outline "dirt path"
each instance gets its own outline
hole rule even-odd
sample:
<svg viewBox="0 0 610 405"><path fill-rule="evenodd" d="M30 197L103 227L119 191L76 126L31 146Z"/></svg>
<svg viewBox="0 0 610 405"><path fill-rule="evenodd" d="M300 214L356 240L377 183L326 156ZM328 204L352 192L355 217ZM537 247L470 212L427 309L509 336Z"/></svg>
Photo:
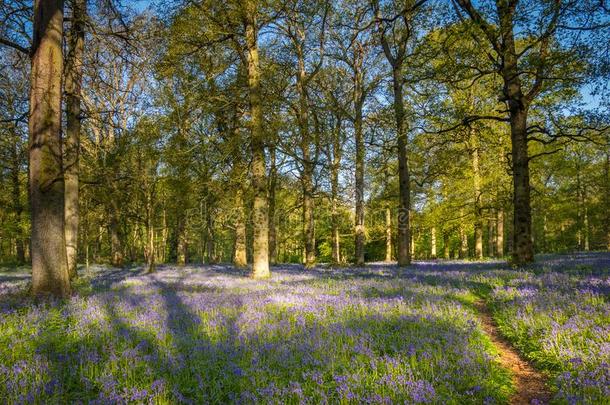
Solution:
<svg viewBox="0 0 610 405"><path fill-rule="evenodd" d="M510 404L531 404L534 399L538 403L547 404L551 398L550 392L546 384L546 377L537 371L524 359L520 355L512 345L505 339L500 334L488 308L482 300L477 300L475 306L479 313L479 318L482 324L484 330L489 336L491 340L498 350L499 354L499 360L502 366L512 371L514 384L516 391L510 399Z"/></svg>

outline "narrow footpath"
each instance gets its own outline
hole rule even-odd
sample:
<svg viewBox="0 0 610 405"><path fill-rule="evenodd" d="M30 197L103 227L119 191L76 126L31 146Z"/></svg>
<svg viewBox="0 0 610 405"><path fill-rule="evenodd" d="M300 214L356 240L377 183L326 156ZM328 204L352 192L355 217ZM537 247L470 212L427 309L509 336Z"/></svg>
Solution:
<svg viewBox="0 0 610 405"><path fill-rule="evenodd" d="M543 374L534 369L532 365L520 355L512 345L512 344L502 337L484 301L476 300L475 306L479 313L479 318L482 324L483 329L488 335L499 352L499 361L502 366L511 371L516 392L511 397L509 403L515 405L528 404L547 404L551 397L550 392L546 383L547 379Z"/></svg>

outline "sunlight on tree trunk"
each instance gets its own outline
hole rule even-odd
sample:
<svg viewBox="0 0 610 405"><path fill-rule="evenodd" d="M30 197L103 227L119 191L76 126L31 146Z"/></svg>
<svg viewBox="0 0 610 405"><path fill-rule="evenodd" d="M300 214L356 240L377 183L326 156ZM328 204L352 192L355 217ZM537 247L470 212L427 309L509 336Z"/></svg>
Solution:
<svg viewBox="0 0 610 405"><path fill-rule="evenodd" d="M475 251L475 256L478 260L483 257L483 225L482 221L481 184L480 161L480 148L478 134L476 130L472 126L469 130L469 136L473 176L474 206L474 229Z"/></svg>
<svg viewBox="0 0 610 405"><path fill-rule="evenodd" d="M67 297L71 291L66 255L64 209L64 183L62 161L61 132L61 105L62 91L61 87L63 63L62 47L63 33L63 0L36 0L34 4L34 28L31 65L29 128L30 133L29 150L29 167L31 223L32 292L35 296L49 294Z"/></svg>
<svg viewBox="0 0 610 405"><path fill-rule="evenodd" d="M431 257L432 259L436 259L437 257L437 246L436 231L436 227L432 227L431 230Z"/></svg>
<svg viewBox="0 0 610 405"><path fill-rule="evenodd" d="M463 209L460 209L459 217L460 215L459 232L460 244L459 257L463 259L468 257L469 253L468 243L468 239L464 227L464 214Z"/></svg>
<svg viewBox="0 0 610 405"><path fill-rule="evenodd" d="M269 247L268 230L268 204L266 170L265 163L264 138L262 124L262 111L260 91L260 79L256 15L256 8L254 0L245 0L244 6L248 72L248 82L250 101L251 128L252 172L252 184L254 191L254 199L252 216L253 226L253 257L252 278L265 278L270 276L268 251Z"/></svg>
<svg viewBox="0 0 610 405"><path fill-rule="evenodd" d="M65 78L66 108L66 142L64 154L65 202L65 230L68 272L71 279L77 278L77 258L79 215L79 157L81 126L81 89L84 47L86 8L85 0L73 0L71 26L67 40L68 46L68 54L66 60Z"/></svg>
<svg viewBox="0 0 610 405"><path fill-rule="evenodd" d="M385 262L389 262L393 261L393 256L392 235L392 222L391 211L390 207L386 207L385 210Z"/></svg>
<svg viewBox="0 0 610 405"><path fill-rule="evenodd" d="M233 263L238 267L246 267L247 265L246 236L245 209L243 198L243 190L238 185L235 198L236 210L235 233L235 243L233 259Z"/></svg>
<svg viewBox="0 0 610 405"><path fill-rule="evenodd" d="M276 191L277 185L277 175L278 177L276 162L276 149L275 145L270 145L269 150L271 165L269 175L269 261L272 266L277 262L277 232L275 218Z"/></svg>

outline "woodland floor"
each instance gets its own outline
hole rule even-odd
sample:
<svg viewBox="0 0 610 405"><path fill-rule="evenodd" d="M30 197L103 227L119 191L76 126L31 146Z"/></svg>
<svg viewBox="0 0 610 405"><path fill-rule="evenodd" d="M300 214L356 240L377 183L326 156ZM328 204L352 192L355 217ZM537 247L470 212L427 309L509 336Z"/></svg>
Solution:
<svg viewBox="0 0 610 405"><path fill-rule="evenodd" d="M482 327L485 332L489 337L498 352L498 359L501 365L511 371L515 391L510 398L510 404L532 404L535 400L539 403L548 403L551 397L548 385L548 377L543 374L534 368L532 364L519 353L510 342L501 335L486 304L483 300L477 300L475 304Z"/></svg>
<svg viewBox="0 0 610 405"><path fill-rule="evenodd" d="M310 271L298 265L274 266L270 280L254 281L245 272L228 265L161 265L155 274L145 274L143 267L110 268L100 265L81 270L74 297L66 301L32 302L27 295L29 277L27 268L0 269L0 397L11 403L322 403L563 403L608 404L610 391L610 253L582 253L570 255L548 255L537 257L537 263L525 269L512 269L500 261L421 261L406 269L383 263L371 263L364 268L320 266Z"/></svg>

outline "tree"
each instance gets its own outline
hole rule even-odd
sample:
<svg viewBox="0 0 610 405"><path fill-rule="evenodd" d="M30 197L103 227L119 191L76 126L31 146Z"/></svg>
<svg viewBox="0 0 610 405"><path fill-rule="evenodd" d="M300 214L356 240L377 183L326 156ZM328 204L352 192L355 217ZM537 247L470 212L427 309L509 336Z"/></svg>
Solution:
<svg viewBox="0 0 610 405"><path fill-rule="evenodd" d="M68 272L71 278L75 278L77 274L77 256L79 213L79 156L81 128L81 92L84 51L86 8L86 0L72 0L71 28L67 35L68 51L66 62L64 83L66 96L66 138L64 156L65 200L65 231Z"/></svg>
<svg viewBox="0 0 610 405"><path fill-rule="evenodd" d="M258 41L257 10L255 0L246 0L243 10L243 23L245 28L248 83L250 101L251 137L250 141L252 157L252 185L254 192L254 197L252 217L253 225L253 257L252 278L264 278L269 277L269 234L268 203L265 152L265 140L262 126L263 122L260 87L260 73L258 49Z"/></svg>
<svg viewBox="0 0 610 405"><path fill-rule="evenodd" d="M482 12L483 8L477 8L470 0L455 0L458 12L464 12L476 28L474 39L486 41L494 50L487 55L493 62L493 72L499 74L503 81L501 101L505 102L511 137L511 162L513 182L513 241L512 262L516 265L523 265L534 261L534 252L532 238L531 191L530 176L530 156L528 150L528 143L537 131L535 126L528 122L529 113L536 100L544 93L566 85L572 85L580 80L578 68L574 69L574 65L576 54L567 49L558 36L560 26L569 21L575 8L573 3L560 1L528 3L515 0L498 0L488 13ZM570 73L561 69L571 64L573 69Z"/></svg>
<svg viewBox="0 0 610 405"><path fill-rule="evenodd" d="M34 16L31 67L29 129L30 192L32 233L31 237L32 277L32 291L34 295L52 294L59 296L68 296L71 290L67 264L64 219L64 182L62 161L61 120L63 53L62 49L63 33L63 0L36 0L34 4Z"/></svg>
<svg viewBox="0 0 610 405"><path fill-rule="evenodd" d="M398 157L399 192L398 227L398 266L410 265L411 257L409 246L411 236L410 231L410 179L407 149L408 138L405 120L405 112L403 96L404 79L402 75L404 64L408 56L407 52L409 43L412 39L414 15L425 1L411 2L391 2L392 9L397 14L383 17L379 0L372 0L379 40L386 58L391 68L392 74L393 104L396 123L396 133ZM393 41L389 38L388 31L392 32Z"/></svg>

